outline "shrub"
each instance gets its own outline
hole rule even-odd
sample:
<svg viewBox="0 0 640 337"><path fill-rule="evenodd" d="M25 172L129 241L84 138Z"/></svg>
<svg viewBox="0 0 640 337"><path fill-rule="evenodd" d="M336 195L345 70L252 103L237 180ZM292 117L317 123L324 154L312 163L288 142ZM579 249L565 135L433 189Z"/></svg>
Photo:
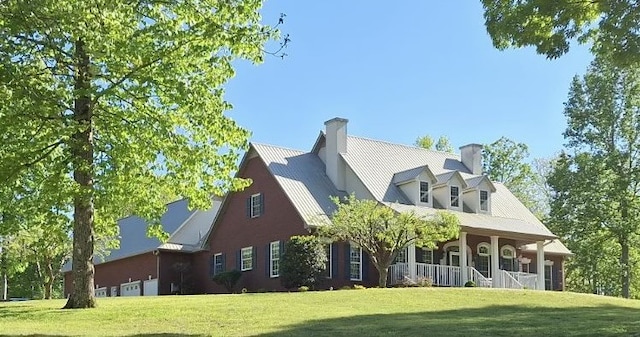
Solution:
<svg viewBox="0 0 640 337"><path fill-rule="evenodd" d="M309 287L307 286L300 286L298 289L299 292L307 292L309 289Z"/></svg>
<svg viewBox="0 0 640 337"><path fill-rule="evenodd" d="M231 293L235 285L238 281L242 274L240 271L235 269L230 271L221 272L213 276L212 280L216 283L225 287L229 293Z"/></svg>
<svg viewBox="0 0 640 337"><path fill-rule="evenodd" d="M467 287L476 287L476 286L475 282L474 282L470 280L471 281L467 281L464 286Z"/></svg>
<svg viewBox="0 0 640 337"><path fill-rule="evenodd" d="M339 289L342 290L350 290L353 289L349 286L343 286Z"/></svg>
<svg viewBox="0 0 640 337"><path fill-rule="evenodd" d="M357 290L361 290L368 289L365 286L357 284L354 284L353 287L353 289Z"/></svg>
<svg viewBox="0 0 640 337"><path fill-rule="evenodd" d="M326 262L326 254L323 246L315 236L294 236L286 243L284 253L280 260L280 280L282 285L287 289L299 288L302 286L312 287L319 282L322 277Z"/></svg>
<svg viewBox="0 0 640 337"><path fill-rule="evenodd" d="M431 287L433 283L431 278L427 277L419 277L417 281L417 285L420 287Z"/></svg>

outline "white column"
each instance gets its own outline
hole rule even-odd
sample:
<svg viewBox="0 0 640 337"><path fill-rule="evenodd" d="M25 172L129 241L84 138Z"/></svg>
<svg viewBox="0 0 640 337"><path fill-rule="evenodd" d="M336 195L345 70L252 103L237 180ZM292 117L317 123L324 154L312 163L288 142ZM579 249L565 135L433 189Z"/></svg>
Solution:
<svg viewBox="0 0 640 337"><path fill-rule="evenodd" d="M498 236L491 236L491 267L492 287L496 288L499 287L499 245Z"/></svg>
<svg viewBox="0 0 640 337"><path fill-rule="evenodd" d="M460 232L460 239L459 241L460 245L459 250L461 255L460 255L461 277L462 284L464 287L464 285L468 280L468 272L467 249L466 251L467 243L467 233L465 232Z"/></svg>
<svg viewBox="0 0 640 337"><path fill-rule="evenodd" d="M545 274L544 255L544 241L537 241L537 255L536 259L537 269L536 267L537 275L537 286L538 290L545 290L545 277L544 272Z"/></svg>
<svg viewBox="0 0 640 337"><path fill-rule="evenodd" d="M407 259L409 271L409 273L411 280L416 281L417 281L416 268L417 268L416 263L416 257L415 253L416 251L415 246L416 245L412 244L408 246Z"/></svg>

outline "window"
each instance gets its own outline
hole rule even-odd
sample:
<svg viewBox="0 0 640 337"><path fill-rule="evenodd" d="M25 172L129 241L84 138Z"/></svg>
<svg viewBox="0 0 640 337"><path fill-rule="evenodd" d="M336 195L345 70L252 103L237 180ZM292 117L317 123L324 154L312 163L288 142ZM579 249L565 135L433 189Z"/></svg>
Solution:
<svg viewBox="0 0 640 337"><path fill-rule="evenodd" d="M224 269L222 253L218 253L214 255L214 275L216 275L224 271Z"/></svg>
<svg viewBox="0 0 640 337"><path fill-rule="evenodd" d="M430 264L434 264L433 259L433 250L424 248L419 248L421 249L417 249L416 260L420 263Z"/></svg>
<svg viewBox="0 0 640 337"><path fill-rule="evenodd" d="M476 263L475 267L482 275L486 277L490 277L490 245L485 242L479 244L477 248L478 258L476 259Z"/></svg>
<svg viewBox="0 0 640 337"><path fill-rule="evenodd" d="M280 248L280 241L270 242L270 276L271 278L278 277L279 275L279 270Z"/></svg>
<svg viewBox="0 0 640 337"><path fill-rule="evenodd" d="M261 215L262 211L262 198L260 193L256 194L255 194L250 197L250 217L253 218L258 217Z"/></svg>
<svg viewBox="0 0 640 337"><path fill-rule="evenodd" d="M323 275L327 278L332 278L332 249L332 244L330 243L324 245L326 257L325 270L323 271Z"/></svg>
<svg viewBox="0 0 640 337"><path fill-rule="evenodd" d="M241 271L244 271L251 270L253 266L252 267L253 261L253 248L251 247L246 247L241 249Z"/></svg>
<svg viewBox="0 0 640 337"><path fill-rule="evenodd" d="M404 250L399 251L393 263L395 264L398 263L406 263L408 262L407 253L407 249L402 249Z"/></svg>
<svg viewBox="0 0 640 337"><path fill-rule="evenodd" d="M450 189L451 207L459 207L459 187L455 186L451 186Z"/></svg>
<svg viewBox="0 0 640 337"><path fill-rule="evenodd" d="M428 182L425 182L421 181L420 184L420 202L425 203L429 203L429 186Z"/></svg>
<svg viewBox="0 0 640 337"><path fill-rule="evenodd" d="M480 210L483 211L488 211L488 191L482 190L480 192Z"/></svg>
<svg viewBox="0 0 640 337"><path fill-rule="evenodd" d="M501 249L501 269L509 271L512 271L516 269L515 250L516 249L511 246L503 246Z"/></svg>
<svg viewBox="0 0 640 337"><path fill-rule="evenodd" d="M362 281L362 251L360 247L350 246L350 280L357 281Z"/></svg>

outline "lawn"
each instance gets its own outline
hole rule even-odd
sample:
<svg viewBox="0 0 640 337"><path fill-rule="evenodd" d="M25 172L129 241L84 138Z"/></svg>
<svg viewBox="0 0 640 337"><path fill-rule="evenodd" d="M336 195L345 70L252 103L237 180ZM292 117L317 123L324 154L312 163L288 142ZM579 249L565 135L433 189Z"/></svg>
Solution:
<svg viewBox="0 0 640 337"><path fill-rule="evenodd" d="M0 304L0 336L28 335L37 336L215 336L592 336L640 336L640 301L627 300L590 295L566 293L463 288L409 288L405 289L377 289L292 293L268 293L258 294L105 298L99 300L99 308L86 310L60 310L64 300L17 302Z"/></svg>

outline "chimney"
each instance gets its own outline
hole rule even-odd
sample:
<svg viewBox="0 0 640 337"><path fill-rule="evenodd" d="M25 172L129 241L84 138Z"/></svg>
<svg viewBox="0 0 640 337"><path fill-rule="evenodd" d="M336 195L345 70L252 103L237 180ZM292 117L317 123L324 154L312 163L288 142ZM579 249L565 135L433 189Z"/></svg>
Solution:
<svg viewBox="0 0 640 337"><path fill-rule="evenodd" d="M347 153L347 126L348 120L346 119L336 117L325 122L326 152L326 173L337 189L342 191L346 190L345 171L346 169L344 161L339 156L340 153Z"/></svg>
<svg viewBox="0 0 640 337"><path fill-rule="evenodd" d="M477 175L482 175L482 145L478 144L469 144L463 146L459 148L461 151L461 160L464 165L470 170L472 174Z"/></svg>

